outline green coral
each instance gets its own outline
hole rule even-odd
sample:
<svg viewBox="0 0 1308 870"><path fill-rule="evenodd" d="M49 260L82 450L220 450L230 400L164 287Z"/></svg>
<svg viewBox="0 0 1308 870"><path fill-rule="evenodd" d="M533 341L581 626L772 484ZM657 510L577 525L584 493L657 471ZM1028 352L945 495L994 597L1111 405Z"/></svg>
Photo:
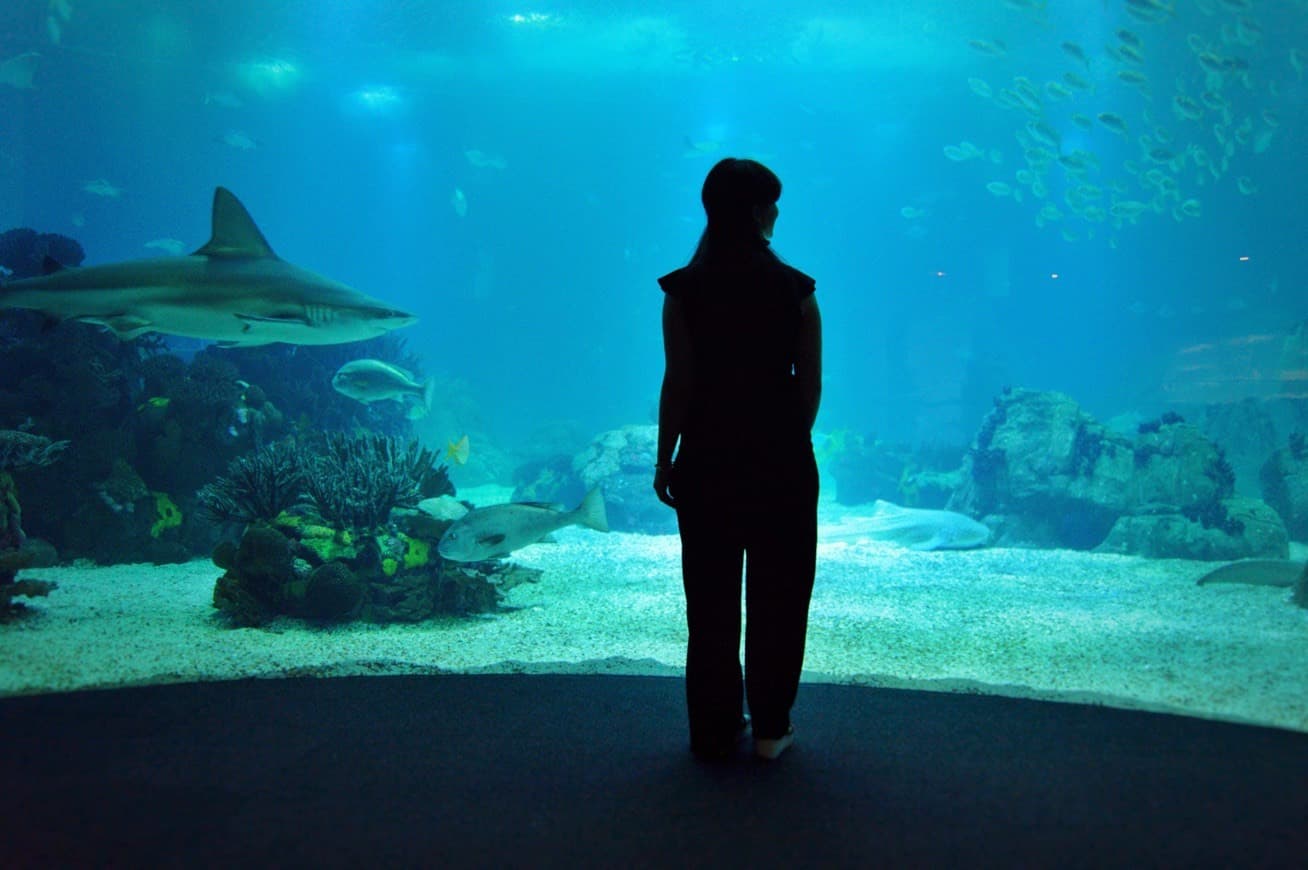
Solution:
<svg viewBox="0 0 1308 870"><path fill-rule="evenodd" d="M335 560L352 561L358 557L359 548L354 535L348 530L339 531L328 526L315 524L306 524L300 527L299 543L308 549L323 563Z"/></svg>
<svg viewBox="0 0 1308 870"><path fill-rule="evenodd" d="M398 535L406 544L404 559L404 569L411 570L427 566L431 560L431 546L429 542L421 539L412 538L403 534Z"/></svg>
<svg viewBox="0 0 1308 870"><path fill-rule="evenodd" d="M157 539L168 529L181 526L183 516L181 510L166 492L152 492L154 508L153 517L154 521L150 531L151 536Z"/></svg>

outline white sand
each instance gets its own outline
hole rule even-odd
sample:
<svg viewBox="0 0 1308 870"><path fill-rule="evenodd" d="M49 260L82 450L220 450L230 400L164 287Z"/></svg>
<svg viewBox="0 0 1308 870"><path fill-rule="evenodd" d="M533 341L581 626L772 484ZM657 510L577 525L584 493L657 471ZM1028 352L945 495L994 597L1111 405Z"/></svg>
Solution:
<svg viewBox="0 0 1308 870"><path fill-rule="evenodd" d="M835 541L839 526L825 525L811 615L805 680L1001 694L1176 712L1308 731L1308 611L1292 605L1287 589L1231 585L1195 586L1212 564L1055 551L1005 549L920 553L878 543ZM511 590L506 613L385 627L357 624L322 629L283 619L264 629L231 629L210 605L217 569L205 561L165 567L53 568L23 574L60 583L50 597L31 601L32 614L0 629L0 693L9 694L246 677L483 671L676 674L684 662L685 635L677 537L591 533L569 528L557 542L520 550L514 561L545 571L541 582ZM823 512L827 524L843 514Z"/></svg>

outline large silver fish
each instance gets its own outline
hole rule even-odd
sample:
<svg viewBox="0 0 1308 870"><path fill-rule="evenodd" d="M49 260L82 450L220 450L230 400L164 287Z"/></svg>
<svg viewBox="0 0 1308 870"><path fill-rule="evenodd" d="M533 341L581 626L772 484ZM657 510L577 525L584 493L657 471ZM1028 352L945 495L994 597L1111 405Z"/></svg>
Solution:
<svg viewBox="0 0 1308 870"><path fill-rule="evenodd" d="M278 342L303 345L324 345L364 340L413 323L418 318L340 283L295 266L277 257L238 198L221 186L214 191L211 240L189 256L159 258L66 269L0 286L0 308L28 308L57 318L81 320L105 325L126 341L149 331L212 340L231 346L250 346ZM47 260L47 267L57 269L59 265Z"/></svg>
<svg viewBox="0 0 1308 870"><path fill-rule="evenodd" d="M508 503L475 509L447 529L438 545L438 553L445 559L463 562L480 561L504 556L519 548L539 541L553 531L575 524L603 532L609 531L602 492L597 488L590 491L575 510L567 511L551 505L536 503Z"/></svg>
<svg viewBox="0 0 1308 870"><path fill-rule="evenodd" d="M419 419L429 412L435 385L433 379L420 383L405 369L383 361L372 359L359 359L345 364L333 375L332 386L340 393L365 404L386 400L396 401L407 406L406 413L409 419Z"/></svg>

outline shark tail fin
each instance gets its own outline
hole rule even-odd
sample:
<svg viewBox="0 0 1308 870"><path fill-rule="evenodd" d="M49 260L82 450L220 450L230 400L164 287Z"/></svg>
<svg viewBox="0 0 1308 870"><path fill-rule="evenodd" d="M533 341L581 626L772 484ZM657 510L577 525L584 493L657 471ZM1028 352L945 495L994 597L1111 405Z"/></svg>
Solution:
<svg viewBox="0 0 1308 870"><path fill-rule="evenodd" d="M602 491L598 486L588 492L578 507L573 513L578 524L602 532L608 532L609 528Z"/></svg>

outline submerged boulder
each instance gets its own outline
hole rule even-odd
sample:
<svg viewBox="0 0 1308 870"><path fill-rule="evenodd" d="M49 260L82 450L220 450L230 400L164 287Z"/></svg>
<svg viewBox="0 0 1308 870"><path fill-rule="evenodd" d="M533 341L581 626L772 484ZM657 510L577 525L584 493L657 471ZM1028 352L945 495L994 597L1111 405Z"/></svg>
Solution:
<svg viewBox="0 0 1308 870"><path fill-rule="evenodd" d="M1222 500L1220 514L1193 517L1178 513L1126 516L1119 518L1103 543L1095 549L1101 552L1139 555L1152 558L1176 558L1221 561L1231 561L1251 558L1286 559L1289 551L1285 527L1277 513L1260 500L1238 497Z"/></svg>
<svg viewBox="0 0 1308 870"><path fill-rule="evenodd" d="M602 433L585 449L574 457L571 467L582 483L583 493L597 486L602 486L610 528L614 531L636 532L648 534L671 534L677 531L676 515L658 500L652 488L653 468L656 460L658 427L654 425L632 425Z"/></svg>
<svg viewBox="0 0 1308 870"><path fill-rule="evenodd" d="M1295 433L1290 436L1288 447L1277 450L1263 465L1260 475L1263 498L1274 508L1284 521L1291 539L1308 542L1308 446L1302 433Z"/></svg>
<svg viewBox="0 0 1308 870"><path fill-rule="evenodd" d="M963 463L962 481L950 501L948 509L981 518L996 531L997 543L1089 549L1099 546L1111 551L1183 558L1218 559L1256 555L1275 556L1286 548L1284 530L1260 501L1233 498L1234 474L1221 449L1179 416L1171 413L1139 425L1135 436L1105 428L1063 393L1006 389L984 422Z"/></svg>

